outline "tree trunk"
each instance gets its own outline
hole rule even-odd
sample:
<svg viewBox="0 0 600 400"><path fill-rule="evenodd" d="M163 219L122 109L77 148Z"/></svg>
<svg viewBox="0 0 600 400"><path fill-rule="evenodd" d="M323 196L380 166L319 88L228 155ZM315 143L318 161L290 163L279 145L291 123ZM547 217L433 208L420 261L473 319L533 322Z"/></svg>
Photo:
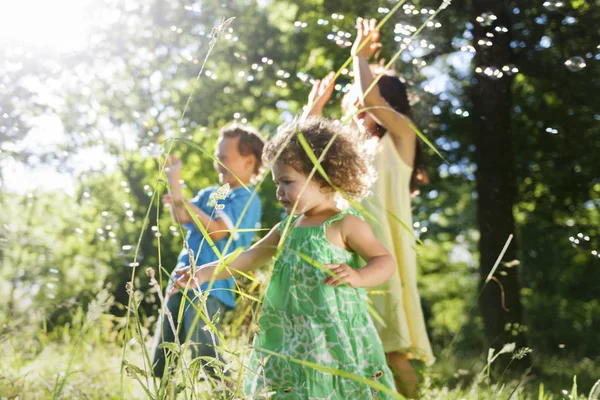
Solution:
<svg viewBox="0 0 600 400"><path fill-rule="evenodd" d="M510 235L515 233L513 210L516 194L513 147L510 117L511 113L511 91L512 77L506 74L494 76L493 67L501 71L503 66L509 65L511 60L510 37L511 27L509 2L505 0L473 0L474 45L476 49L474 61L476 83L470 88L473 107L473 139L476 149L474 158L477 165L476 182L478 196L477 201L477 215L480 232L480 285L485 285L478 304L484 321L485 336L488 345L498 350L506 343L516 342L517 350L525 344L521 328L521 307L516 267L510 262L516 259L516 239L512 241L492 279L486 284L486 279ZM494 27L506 27L509 33L497 33ZM479 41L492 42L492 46L481 45ZM483 14L483 23L477 22L476 18ZM494 37L485 36L493 32ZM486 18L485 13L494 16Z"/></svg>

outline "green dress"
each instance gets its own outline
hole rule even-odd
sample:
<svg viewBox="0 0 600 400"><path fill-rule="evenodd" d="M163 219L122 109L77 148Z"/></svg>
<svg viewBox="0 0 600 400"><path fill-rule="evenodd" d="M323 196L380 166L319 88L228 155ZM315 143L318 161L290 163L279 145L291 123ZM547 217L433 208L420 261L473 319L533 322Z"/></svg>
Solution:
<svg viewBox="0 0 600 400"><path fill-rule="evenodd" d="M368 311L365 289L354 289L347 285L337 287L327 286L323 283L328 274L314 265L307 258L322 264L341 263L357 268L361 267L361 260L356 254L337 247L329 243L325 234L326 227L348 214L359 215L355 210L348 209L332 217L321 226L311 227L294 227L297 217L292 218L289 233L279 258L276 260L259 319L259 331L254 339L252 355L245 375L244 392L250 398L262 398L269 392L276 399L387 399L392 397L384 392L376 390L366 384L328 372L332 370L339 370L370 380L374 380L395 391L392 374L387 365L382 345ZM309 365L293 362L290 358L313 364ZM314 364L325 367L325 371L314 368ZM285 228L285 219L280 225L280 229Z"/></svg>

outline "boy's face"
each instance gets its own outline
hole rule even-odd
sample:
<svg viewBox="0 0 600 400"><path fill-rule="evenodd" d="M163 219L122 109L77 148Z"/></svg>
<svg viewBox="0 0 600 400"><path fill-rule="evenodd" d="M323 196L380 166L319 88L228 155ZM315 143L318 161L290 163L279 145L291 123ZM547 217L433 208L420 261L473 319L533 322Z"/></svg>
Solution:
<svg viewBox="0 0 600 400"><path fill-rule="evenodd" d="M253 154L246 156L239 153L239 137L222 137L218 139L214 156L228 168L225 168L215 161L214 166L219 175L219 181L222 186L227 183L232 187L239 187L241 181L245 184L249 184L253 175L255 163L255 158Z"/></svg>

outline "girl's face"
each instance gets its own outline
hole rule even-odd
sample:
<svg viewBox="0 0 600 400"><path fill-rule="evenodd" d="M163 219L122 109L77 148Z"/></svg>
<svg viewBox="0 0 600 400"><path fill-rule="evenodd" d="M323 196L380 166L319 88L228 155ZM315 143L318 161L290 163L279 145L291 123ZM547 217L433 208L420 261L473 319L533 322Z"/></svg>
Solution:
<svg viewBox="0 0 600 400"><path fill-rule="evenodd" d="M286 212L289 216L296 202L298 203L296 208L294 214L309 214L322 206L328 205L331 200L331 193L326 193L313 178L306 185L307 176L287 164L280 162L276 162L272 169L272 176L274 181L277 186L277 198L284 208ZM300 197L300 193L305 185L307 186Z"/></svg>

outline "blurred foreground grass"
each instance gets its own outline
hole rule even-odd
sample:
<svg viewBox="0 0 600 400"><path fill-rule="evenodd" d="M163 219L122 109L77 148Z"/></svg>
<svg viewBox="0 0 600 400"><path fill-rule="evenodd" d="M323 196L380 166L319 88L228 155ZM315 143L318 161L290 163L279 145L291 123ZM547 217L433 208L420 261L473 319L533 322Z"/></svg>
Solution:
<svg viewBox="0 0 600 400"><path fill-rule="evenodd" d="M53 398L76 399L126 399L173 398L173 392L156 396L153 382L148 385L151 396L126 370L121 378L121 362L123 345L128 346L126 359L131 365L143 366L142 345L135 340L123 343L123 331L119 320L108 314L95 315L89 309L87 313L80 311L72 324L47 333L37 323L31 324L24 318L9 320L5 316L0 333L0 399L42 399ZM508 371L492 383L481 376L487 365L483 356L453 354L439 359L431 369L419 368L423 381L421 399L506 399L537 400L564 399L600 399L600 389L591 394L593 384L600 376L600 362L590 359L574 360L556 357L536 356L534 351L535 368L528 374L518 374ZM177 398L196 398L205 399L240 398L239 392L234 395L223 387L221 392L208 382L198 382L193 389L181 376L176 376L172 386L179 391ZM244 334L237 338L229 338L231 348L240 348L248 339ZM150 338L148 329L143 328L148 340L145 345L149 348ZM577 386L572 382L577 375Z"/></svg>

